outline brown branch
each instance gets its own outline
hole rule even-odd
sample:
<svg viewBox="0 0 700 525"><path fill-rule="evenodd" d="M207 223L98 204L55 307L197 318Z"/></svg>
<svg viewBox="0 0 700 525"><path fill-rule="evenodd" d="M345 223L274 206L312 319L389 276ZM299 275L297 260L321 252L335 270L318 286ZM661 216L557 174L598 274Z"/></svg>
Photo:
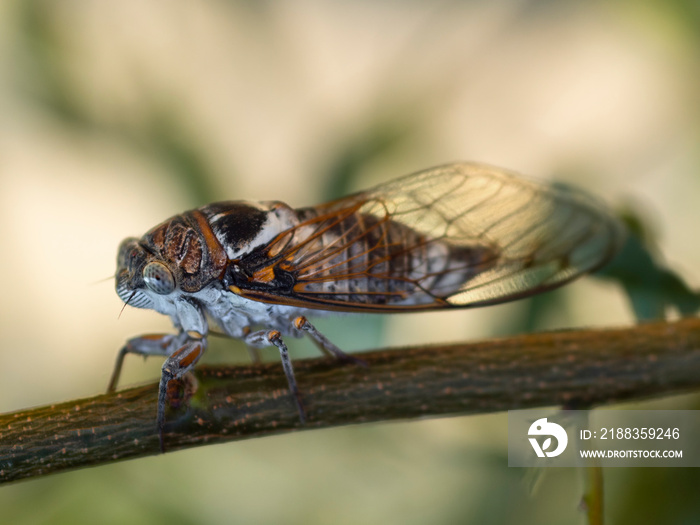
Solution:
<svg viewBox="0 0 700 525"><path fill-rule="evenodd" d="M700 319L690 318L672 323L654 323L616 330L588 330L533 334L483 342L398 349L362 354L369 366L365 368L322 359L295 361L295 370L309 418L305 427L301 427L295 405L287 392L285 376L279 363L236 367L199 367L195 373L197 389L179 408L171 407L167 415L165 444L168 451L206 444L287 432L365 422L454 414L484 413L543 406L587 407L619 401L680 392L700 386ZM152 384L107 395L0 415L0 483L86 466L159 453L155 422L157 386Z"/></svg>

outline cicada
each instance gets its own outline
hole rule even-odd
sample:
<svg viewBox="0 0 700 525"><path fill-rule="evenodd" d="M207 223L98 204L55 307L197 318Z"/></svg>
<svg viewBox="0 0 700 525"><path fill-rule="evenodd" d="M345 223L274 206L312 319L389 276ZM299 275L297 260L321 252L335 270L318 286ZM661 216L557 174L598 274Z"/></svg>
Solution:
<svg viewBox="0 0 700 525"><path fill-rule="evenodd" d="M157 426L162 448L168 385L192 369L205 352L210 328L257 348L274 345L279 351L291 395L303 423L306 415L284 338L308 335L328 355L351 360L308 321L308 316L339 312L389 313L477 307L506 302L556 288L587 272L594 271L611 259L621 245L623 227L603 205L580 190L535 182L502 169L474 163L456 163L425 170L325 204L295 209L280 201L260 202L234 201L213 203L172 217L139 238L128 238L120 244L115 285L119 297L129 306L152 309L170 317L178 333L131 338L119 353L109 389L115 388L124 357L129 353L166 356L158 389Z"/></svg>

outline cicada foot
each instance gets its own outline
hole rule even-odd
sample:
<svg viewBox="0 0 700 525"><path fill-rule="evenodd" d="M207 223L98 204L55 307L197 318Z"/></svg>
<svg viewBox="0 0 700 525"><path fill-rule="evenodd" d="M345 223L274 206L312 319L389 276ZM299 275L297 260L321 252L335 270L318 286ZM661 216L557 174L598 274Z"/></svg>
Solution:
<svg viewBox="0 0 700 525"><path fill-rule="evenodd" d="M302 315L294 319L293 324L297 330L306 332L314 342L326 355L334 357L340 361L345 363L349 363L364 367L368 366L367 362L354 356L345 353L320 332Z"/></svg>
<svg viewBox="0 0 700 525"><path fill-rule="evenodd" d="M168 382L166 397L168 407L172 409L177 409L186 404L191 399L198 389L198 383L196 378L191 371L182 376L180 379L173 379Z"/></svg>

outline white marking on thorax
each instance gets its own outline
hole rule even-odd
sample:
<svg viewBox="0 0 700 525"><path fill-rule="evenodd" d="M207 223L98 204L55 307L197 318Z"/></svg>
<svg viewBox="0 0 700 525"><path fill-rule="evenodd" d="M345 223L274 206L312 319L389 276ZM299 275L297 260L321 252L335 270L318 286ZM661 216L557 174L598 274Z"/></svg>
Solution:
<svg viewBox="0 0 700 525"><path fill-rule="evenodd" d="M227 244L224 238L217 235L217 238L224 248L226 252L227 257L231 260L237 259L248 253L257 247L270 242L282 232L297 225L299 221L293 209L288 206L281 203L273 202L257 202L243 201L244 204L267 212L266 220L261 226L259 232L253 239L243 246L237 249L233 246ZM226 214L222 213L209 218L211 223Z"/></svg>

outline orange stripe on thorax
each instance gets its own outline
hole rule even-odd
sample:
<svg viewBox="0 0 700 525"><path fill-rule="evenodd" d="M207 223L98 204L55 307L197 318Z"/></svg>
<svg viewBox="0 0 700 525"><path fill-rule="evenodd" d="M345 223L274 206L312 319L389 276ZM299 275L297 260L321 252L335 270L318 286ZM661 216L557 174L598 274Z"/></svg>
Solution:
<svg viewBox="0 0 700 525"><path fill-rule="evenodd" d="M204 214L198 210L194 210L190 212L192 217L196 220L200 231L205 241L213 265L217 268L225 267L228 261L225 250L215 235Z"/></svg>

